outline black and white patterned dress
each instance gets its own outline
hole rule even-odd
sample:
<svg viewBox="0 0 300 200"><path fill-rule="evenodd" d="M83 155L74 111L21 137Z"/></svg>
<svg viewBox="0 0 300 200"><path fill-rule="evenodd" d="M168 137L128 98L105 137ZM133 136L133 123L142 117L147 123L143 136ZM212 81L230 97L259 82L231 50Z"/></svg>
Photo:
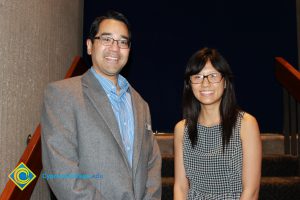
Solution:
<svg viewBox="0 0 300 200"><path fill-rule="evenodd" d="M206 127L198 124L198 139L197 144L193 149L186 130L185 128L183 147L183 155L185 171L190 184L190 188L188 194L188 200L234 200L239 199L242 191L242 147L240 135L241 120L243 113L240 113L234 130L228 146L225 149L224 154L222 148L222 138L221 125L217 125L210 127Z"/></svg>

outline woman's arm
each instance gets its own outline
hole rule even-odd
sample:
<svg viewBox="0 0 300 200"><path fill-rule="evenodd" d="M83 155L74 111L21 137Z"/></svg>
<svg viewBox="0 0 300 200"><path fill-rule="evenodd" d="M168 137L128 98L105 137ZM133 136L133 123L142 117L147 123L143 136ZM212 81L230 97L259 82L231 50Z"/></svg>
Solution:
<svg viewBox="0 0 300 200"><path fill-rule="evenodd" d="M174 200L183 200L187 198L188 191L189 187L188 180L186 177L183 160L183 147L182 149L183 143L183 139L185 122L182 120L176 124L174 132L174 138L175 166L175 174L174 195Z"/></svg>
<svg viewBox="0 0 300 200"><path fill-rule="evenodd" d="M242 179L243 189L242 194L240 200L257 200L259 195L260 182L261 174L262 149L261 139L258 124L255 118L246 112L242 120L241 129L241 135L243 154L243 158Z"/></svg>

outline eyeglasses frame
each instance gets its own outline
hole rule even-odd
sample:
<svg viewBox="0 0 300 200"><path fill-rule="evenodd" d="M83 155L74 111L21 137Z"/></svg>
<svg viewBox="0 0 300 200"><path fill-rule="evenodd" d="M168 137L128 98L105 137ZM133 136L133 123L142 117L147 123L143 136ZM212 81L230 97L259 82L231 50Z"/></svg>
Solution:
<svg viewBox="0 0 300 200"><path fill-rule="evenodd" d="M224 77L222 73L216 72L212 72L214 73L211 73L207 75L203 75L202 74L203 78L202 82L198 83L193 83L190 76L190 83L193 84L203 84L203 83L205 79L206 78L208 82L209 83L211 84L216 83L220 83ZM213 74L220 74L221 76L221 77L220 81L216 82L211 82L208 77ZM193 74L196 75L198 74Z"/></svg>
<svg viewBox="0 0 300 200"><path fill-rule="evenodd" d="M102 44L102 45L107 46L112 46L116 40L117 44L117 46L121 49L129 49L131 46L131 42L132 41L128 40L128 47L127 48L123 48L119 46L119 42L122 40L117 40L111 37L107 36L104 36L111 39L112 39L112 43L110 45L106 45ZM100 39L98 40L102 41L102 37L105 37L102 35L100 36L95 36L94 39Z"/></svg>

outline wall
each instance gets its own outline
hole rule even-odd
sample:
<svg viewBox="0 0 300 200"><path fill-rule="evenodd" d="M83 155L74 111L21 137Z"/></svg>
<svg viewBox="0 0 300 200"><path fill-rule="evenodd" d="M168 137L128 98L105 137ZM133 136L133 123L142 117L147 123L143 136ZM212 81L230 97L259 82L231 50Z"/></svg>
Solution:
<svg viewBox="0 0 300 200"><path fill-rule="evenodd" d="M39 122L40 118L41 105L43 92L45 85L49 82L63 78L75 55L81 55L82 51L82 29L83 7L83 0L24 0L20 1L16 0L0 0L0 99L0 187L0 191L2 191L8 179L8 175L14 168L26 146L26 139L28 134L32 134ZM47 187L44 181L39 180L36 189L31 199L48 199Z"/></svg>
<svg viewBox="0 0 300 200"><path fill-rule="evenodd" d="M297 21L297 33L298 49L298 70L300 70L300 49L299 51L300 47L300 0L296 0L296 5Z"/></svg>

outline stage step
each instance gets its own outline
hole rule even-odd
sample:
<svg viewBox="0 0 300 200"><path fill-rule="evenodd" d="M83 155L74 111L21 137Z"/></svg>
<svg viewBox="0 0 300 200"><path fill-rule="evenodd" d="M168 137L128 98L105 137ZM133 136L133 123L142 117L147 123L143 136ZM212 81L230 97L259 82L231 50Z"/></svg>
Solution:
<svg viewBox="0 0 300 200"><path fill-rule="evenodd" d="M259 200L299 200L300 198L300 177L262 177L261 182L260 189ZM162 200L173 200L173 190L174 178L172 177L163 177L162 180Z"/></svg>
<svg viewBox="0 0 300 200"><path fill-rule="evenodd" d="M286 155L265 155L263 156L262 165L262 176L265 177L269 177L273 176L278 177L286 177L297 176L298 174L299 164L298 157L294 156ZM174 157L173 155L169 155L163 154L162 157L162 176L165 177L174 177Z"/></svg>
<svg viewBox="0 0 300 200"><path fill-rule="evenodd" d="M284 137L282 134L274 133L261 133L263 152L264 155L271 154L284 154ZM173 133L157 133L159 134L155 134L155 136L159 145L162 154L173 154L173 141L174 137Z"/></svg>

